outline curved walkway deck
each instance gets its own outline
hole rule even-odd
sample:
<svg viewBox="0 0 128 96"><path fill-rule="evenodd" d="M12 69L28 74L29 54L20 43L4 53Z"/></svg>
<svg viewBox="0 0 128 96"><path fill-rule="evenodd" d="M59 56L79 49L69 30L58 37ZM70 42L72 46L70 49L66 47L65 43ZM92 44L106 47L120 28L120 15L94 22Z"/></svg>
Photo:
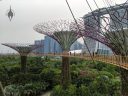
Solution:
<svg viewBox="0 0 128 96"><path fill-rule="evenodd" d="M95 55L97 54L93 55L92 56L92 57L88 54L67 54L63 53L59 54L53 53L43 54L39 54L35 53L37 54L32 53L28 55L31 56L61 56L70 57L81 58L87 60L92 60L93 57L94 62L95 61L99 61L111 64L125 69L128 70L128 57L124 57L117 55Z"/></svg>
<svg viewBox="0 0 128 96"><path fill-rule="evenodd" d="M96 55L92 54L92 57L88 54L76 54L72 53L74 54L71 54L67 53L69 54L65 53L67 54L63 53L59 54L53 53L42 54L36 53L31 53L27 56L61 56L62 57L63 56L68 57L72 57L79 58L87 60L92 60L93 57L94 62L95 61L101 61L102 62L111 64L122 68L128 70L128 56L126 57L121 56L117 55L98 55L94 54ZM9 54L12 55L19 55L17 54Z"/></svg>

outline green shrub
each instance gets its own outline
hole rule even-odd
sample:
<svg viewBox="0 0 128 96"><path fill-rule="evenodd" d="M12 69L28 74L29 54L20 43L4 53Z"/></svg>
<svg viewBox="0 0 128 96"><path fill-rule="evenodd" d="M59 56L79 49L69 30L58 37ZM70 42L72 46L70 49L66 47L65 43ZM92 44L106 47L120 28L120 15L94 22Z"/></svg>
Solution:
<svg viewBox="0 0 128 96"><path fill-rule="evenodd" d="M17 74L20 73L21 68L19 67L21 66L13 66L15 67L11 67L7 69L8 71L8 73L11 77L13 74Z"/></svg>
<svg viewBox="0 0 128 96"><path fill-rule="evenodd" d="M90 70L82 70L79 72L78 79L77 77L74 81L73 79L74 82L72 83L77 85L78 88L79 86L80 88L81 84L87 85L87 86L91 84L89 83L92 83L95 77L96 79L97 75L97 72L93 70L94 71Z"/></svg>
<svg viewBox="0 0 128 96"><path fill-rule="evenodd" d="M37 74L41 73L42 69L42 67L38 67L32 66L34 67L29 67L28 70L29 73Z"/></svg>
<svg viewBox="0 0 128 96"><path fill-rule="evenodd" d="M8 81L9 79L8 74L1 72L0 73L0 80L3 84L4 85L8 84L9 82Z"/></svg>
<svg viewBox="0 0 128 96"><path fill-rule="evenodd" d="M72 85L70 85L65 89L60 85L55 86L52 92L51 96L77 96L77 92L76 94L77 90L76 86L71 84Z"/></svg>
<svg viewBox="0 0 128 96"><path fill-rule="evenodd" d="M121 82L119 78L113 78L115 79L111 79L109 86L109 95L114 96L121 96L121 89L120 85L121 87Z"/></svg>
<svg viewBox="0 0 128 96"><path fill-rule="evenodd" d="M113 65L107 64L107 66L102 69L102 71L106 71L112 74L114 75L112 76L119 76L120 75L119 72L119 67Z"/></svg>
<svg viewBox="0 0 128 96"><path fill-rule="evenodd" d="M75 58L70 58L70 64L78 64L83 62L84 60L80 58L77 58L73 57Z"/></svg>
<svg viewBox="0 0 128 96"><path fill-rule="evenodd" d="M10 85L6 86L4 90L6 95L7 96L35 96L39 95L44 91L45 91L48 86L49 85L45 82L36 82L34 83L30 83L23 85Z"/></svg>
<svg viewBox="0 0 128 96"><path fill-rule="evenodd" d="M89 87L86 86L82 84L77 91L77 95L80 96L92 96L92 93L91 95Z"/></svg>
<svg viewBox="0 0 128 96"><path fill-rule="evenodd" d="M12 79L12 83L17 84L25 84L30 82L34 82L41 81L40 75L38 74L33 74L29 73L23 74L25 73L19 73L21 74L17 74L13 75Z"/></svg>
<svg viewBox="0 0 128 96"><path fill-rule="evenodd" d="M109 77L110 78L114 78L113 74L109 73L111 72L104 71L100 71L99 73L99 77L100 76L104 75Z"/></svg>
<svg viewBox="0 0 128 96"><path fill-rule="evenodd" d="M35 82L37 83L33 83L25 84L23 89L23 93L24 95L29 94L31 96L32 95L37 96L35 95L41 94L41 92L45 91L48 86L49 85L45 82Z"/></svg>
<svg viewBox="0 0 128 96"><path fill-rule="evenodd" d="M95 63L93 68L98 69L96 70L101 71L104 67L108 66L104 63L102 62L97 62Z"/></svg>
<svg viewBox="0 0 128 96"><path fill-rule="evenodd" d="M60 85L56 85L58 86L55 86L51 94L51 96L61 96L65 95L65 91L64 91L62 86Z"/></svg>
<svg viewBox="0 0 128 96"><path fill-rule="evenodd" d="M67 94L66 92L67 95L65 96L77 96L77 92L76 94L77 90L77 89L75 85L70 84L66 90Z"/></svg>
<svg viewBox="0 0 128 96"><path fill-rule="evenodd" d="M4 91L6 96L19 96L20 94L19 90L17 85L7 85L9 86L5 86Z"/></svg>
<svg viewBox="0 0 128 96"><path fill-rule="evenodd" d="M6 91L8 88L7 95L10 91L12 95L13 94L18 94L19 91L20 96L38 96L41 94L40 93L53 88L53 92L52 92L51 96L120 96L120 90L121 83L119 75L118 68L114 66L108 65L104 63L100 62L95 62L95 63L88 60L89 61L84 61L80 59L76 59L72 58L70 67L71 75L71 85L67 86L66 90L60 85L61 75L61 63L60 59L58 60L52 59L48 57L44 58L38 57L28 57L28 63L27 61L28 69L28 70L26 74L20 73L20 65L16 62L20 62L20 58L8 56L4 56L6 57L0 57L0 79L2 82L3 86L6 86ZM10 85L7 84L12 84Z"/></svg>
<svg viewBox="0 0 128 96"><path fill-rule="evenodd" d="M28 57L27 64L28 66L33 67L37 67L35 66L42 67L44 63L42 58L40 57Z"/></svg>
<svg viewBox="0 0 128 96"><path fill-rule="evenodd" d="M45 70L44 68L40 74L41 78L42 79L46 82L48 82L51 87L52 87L60 83L60 75L61 71L59 69L53 68L45 68Z"/></svg>
<svg viewBox="0 0 128 96"><path fill-rule="evenodd" d="M104 75L102 75L98 76L91 84L91 88L93 92L94 90L94 93L97 92L101 94L107 94L108 94L110 82L110 78L108 76ZM107 95L105 95L105 96L106 96Z"/></svg>

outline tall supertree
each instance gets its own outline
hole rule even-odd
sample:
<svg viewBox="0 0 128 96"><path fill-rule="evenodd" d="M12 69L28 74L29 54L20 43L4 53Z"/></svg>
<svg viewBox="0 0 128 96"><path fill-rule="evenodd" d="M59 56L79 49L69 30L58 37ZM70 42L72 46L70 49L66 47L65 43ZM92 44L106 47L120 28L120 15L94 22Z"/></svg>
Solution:
<svg viewBox="0 0 128 96"><path fill-rule="evenodd" d="M74 26L72 22L65 20L58 20L60 21L55 21L44 23L38 24L34 26L34 30L42 34L47 35L52 38L56 40L60 45L62 49L62 51L64 54L68 54L68 53L70 50L71 45L79 38L81 37L78 34L78 30L74 31L73 28ZM70 82L70 78L69 63L69 57L63 56L62 57L62 83L63 87L66 87Z"/></svg>
<svg viewBox="0 0 128 96"><path fill-rule="evenodd" d="M21 62L21 71L22 73L26 73L27 69L27 55L32 51L38 48L44 46L42 45L35 45L27 44L13 43L5 43L1 44L11 48L15 50L20 54Z"/></svg>
<svg viewBox="0 0 128 96"><path fill-rule="evenodd" d="M120 58L122 62L127 63L128 47L127 49L128 43L128 36L127 32L128 26L128 4L127 2L128 0L124 2L124 0L120 0L120 3L122 4L117 4L116 0L103 0L101 1L97 0L93 0L91 3L90 0L85 0L91 12L87 14L83 17L84 21L84 22L80 20L81 21L77 21L70 6L68 2L68 0L65 0L73 17L76 24L76 29L79 29L79 31L81 35L86 37L87 39L82 38L85 41L89 38L90 39L98 41L104 44L110 48L113 52L114 54L119 55L117 59L120 60ZM127 76L128 71L120 67L121 76L122 86L122 96L128 96L128 74ZM86 42L84 42L88 49L89 49L88 45ZM103 5L107 7L102 8L100 7ZM95 6L96 10L93 10ZM116 61L119 63L121 62ZM103 4L101 4L102 2ZM120 57L121 55L121 59Z"/></svg>
<svg viewBox="0 0 128 96"><path fill-rule="evenodd" d="M96 5L98 9L93 11L91 5L88 0L86 0L87 3L91 10L91 12L83 17L84 21L84 23L83 25L85 29L83 30L81 30L81 32L83 35L83 36L91 38L100 42L106 45L112 50L114 54L119 55L120 55L119 58L117 58L118 60L121 59L121 63L128 63L127 61L128 51L128 5L127 0L125 3L117 5L111 6L111 2L107 1L108 5L109 5L108 7L100 8L98 7L98 3L94 0L94 2ZM128 71L124 69L120 68L121 75L122 87L122 96L128 96ZM121 58L120 57L120 56L123 57Z"/></svg>

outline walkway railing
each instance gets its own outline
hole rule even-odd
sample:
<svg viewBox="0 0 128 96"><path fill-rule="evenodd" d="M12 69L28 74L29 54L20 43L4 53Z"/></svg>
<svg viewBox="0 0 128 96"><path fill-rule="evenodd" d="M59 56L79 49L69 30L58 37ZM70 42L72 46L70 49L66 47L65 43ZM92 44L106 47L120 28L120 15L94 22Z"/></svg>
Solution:
<svg viewBox="0 0 128 96"><path fill-rule="evenodd" d="M102 55L92 54L93 58L93 60L98 61L99 61L107 63L118 66L119 67L121 67L128 70L128 56L124 56L114 55ZM30 56L33 56L31 55L36 56L59 56L72 57L81 58L87 60L92 60L89 54L85 54L71 53L51 53L43 54L35 53L31 53Z"/></svg>
<svg viewBox="0 0 128 96"><path fill-rule="evenodd" d="M128 70L128 56L113 55L102 55L92 54L93 60L98 61L99 61L107 63L120 67ZM81 58L87 60L92 60L89 54L85 54L73 53L65 52L67 53L30 53L29 56L61 56L70 57ZM11 54L14 55L19 55L17 54Z"/></svg>

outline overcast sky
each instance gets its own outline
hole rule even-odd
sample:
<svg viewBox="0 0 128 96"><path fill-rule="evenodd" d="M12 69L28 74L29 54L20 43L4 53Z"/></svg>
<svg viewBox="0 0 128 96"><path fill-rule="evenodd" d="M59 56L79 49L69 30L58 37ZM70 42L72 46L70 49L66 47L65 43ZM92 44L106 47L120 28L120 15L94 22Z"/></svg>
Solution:
<svg viewBox="0 0 128 96"><path fill-rule="evenodd" d="M72 19L72 17L66 4L65 0L0 0L0 43L33 43L35 39L36 40L39 40L43 38L43 35L38 33L33 30L33 26L41 22L45 22L54 20L63 19ZM70 4L76 18L82 17L90 11L89 7L87 5L86 0L68 0ZM6 15L10 7L10 4L15 13L15 15L12 20L11 23ZM98 6L102 7L106 6L104 2L102 2L106 0L95 0L98 4ZM94 0L88 0L90 3L93 10L97 8L96 7L94 4ZM107 0L108 1L114 1L111 3L115 4L115 1L118 3L126 1L127 0ZM6 51L10 49L7 49L7 48L0 45L0 52Z"/></svg>

